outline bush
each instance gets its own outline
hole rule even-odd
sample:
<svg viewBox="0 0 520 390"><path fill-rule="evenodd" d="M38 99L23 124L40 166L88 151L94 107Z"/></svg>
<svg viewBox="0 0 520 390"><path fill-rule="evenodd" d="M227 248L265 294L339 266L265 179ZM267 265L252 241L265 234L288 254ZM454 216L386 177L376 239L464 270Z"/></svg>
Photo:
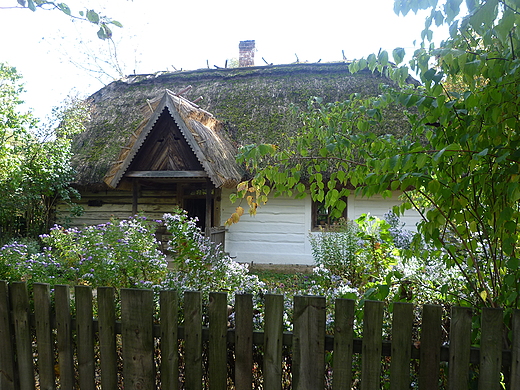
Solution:
<svg viewBox="0 0 520 390"><path fill-rule="evenodd" d="M351 286L364 290L367 285L376 283L384 280L391 267L395 264L398 253L392 242L392 237L389 232L390 225L384 221L370 215L364 214L354 221L340 220L338 224L322 230L316 235L311 233L310 240L314 259L320 273L325 274L329 273L340 277L347 281Z"/></svg>
<svg viewBox="0 0 520 390"><path fill-rule="evenodd" d="M186 211L176 208L173 213L164 215L164 221L168 231L172 233L172 239L169 243L169 248L172 252L174 269L170 272L163 286L169 288L175 288L182 291L191 290L198 290L207 293L211 291L228 291L231 295L242 292L259 292L263 285L256 275L249 274L247 265L238 263L231 259L218 244L212 243L210 239L202 234L201 230L196 224L197 219L189 218Z"/></svg>
<svg viewBox="0 0 520 390"><path fill-rule="evenodd" d="M321 266L328 270L333 274L342 276L353 283L359 282L360 276L356 268L357 258L357 253L361 248L360 241L358 237L359 229L356 223L342 218L334 225L326 229L321 227L318 234L311 233L309 237L313 256L316 265Z"/></svg>
<svg viewBox="0 0 520 390"><path fill-rule="evenodd" d="M137 216L126 220L112 220L104 224L82 228L72 228L66 229L60 226L54 226L49 233L41 236L44 245L43 252L31 253L26 245L16 242L0 248L0 270L3 278L10 281L21 280L54 284L87 284L93 286L110 286L118 288L141 287L148 287L159 284L166 275L166 256L160 252L154 234L157 222L148 222L145 217Z"/></svg>

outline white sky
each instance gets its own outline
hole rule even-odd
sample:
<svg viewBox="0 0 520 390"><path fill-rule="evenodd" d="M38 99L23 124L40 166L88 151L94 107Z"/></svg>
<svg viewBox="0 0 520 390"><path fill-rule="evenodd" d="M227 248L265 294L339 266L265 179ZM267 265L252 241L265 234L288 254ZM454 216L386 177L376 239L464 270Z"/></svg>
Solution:
<svg viewBox="0 0 520 390"><path fill-rule="evenodd" d="M414 39L419 44L420 33L424 25L424 14L398 17L393 13L393 0L268 0L258 1L236 0L198 0L194 1L166 0L64 0L76 15L79 10L90 8L105 14L122 23L124 28L113 27L114 39L117 44L118 57L125 74L153 72L176 69L191 70L215 65L223 67L227 59L238 58L238 41L254 39L256 43L255 65L264 65L263 57L270 63L280 64L295 62L297 54L300 61L338 61L342 59L342 49L348 59L362 58L382 48L390 51L396 47L404 47L409 54L414 50ZM0 62L6 62L17 68L24 78L27 91L24 98L29 108L42 119L70 93L86 98L104 85L87 72L72 64L71 60L84 65L91 61L84 53L88 51L99 57L106 58L107 44L96 38L96 27L86 22L73 22L60 12L38 10L34 13L26 9L0 9ZM16 4L16 0L0 0L0 7ZM111 80L105 77L103 82L107 83Z"/></svg>

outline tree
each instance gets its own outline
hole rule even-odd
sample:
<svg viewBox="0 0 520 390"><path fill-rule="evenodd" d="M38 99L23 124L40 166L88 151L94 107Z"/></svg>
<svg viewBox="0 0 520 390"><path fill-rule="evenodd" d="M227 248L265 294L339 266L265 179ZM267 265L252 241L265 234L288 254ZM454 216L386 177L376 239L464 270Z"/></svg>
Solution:
<svg viewBox="0 0 520 390"><path fill-rule="evenodd" d="M520 214L520 137L518 124L520 119L520 6L513 0L466 0L467 14L461 15L461 0L395 0L395 12L403 15L423 9L431 10L426 20L421 47L414 52L408 65L403 64L404 49L396 48L392 53L394 64L390 63L388 53L384 51L352 63L349 68L353 72L368 70L385 74L401 87L382 86L381 96L367 99L354 95L348 101L325 105L316 100L304 117L304 127L283 149L272 145L252 145L242 148L239 158L257 169L253 180L240 184L236 197L246 197L252 212L272 194L304 196L308 190L313 199L323 201L339 215L346 205L342 198L349 194L349 185L358 195L371 196L378 193L389 197L393 189L403 191L405 202L396 212L415 207L423 218L418 228L425 242L441 250L446 267L456 267L464 274L468 288L465 298L475 305L518 307L520 286L519 224ZM405 136L375 135L373 127L385 119L383 107L397 104L406 110L411 133ZM436 47L432 42L432 23L449 26L449 38ZM412 70L422 82L420 86L404 84ZM237 222L242 211L239 207L228 223Z"/></svg>
<svg viewBox="0 0 520 390"><path fill-rule="evenodd" d="M73 14L72 10L66 3L42 0L17 0L17 4L9 6L1 6L0 9L26 8L34 12L38 9L47 10L56 10L60 11L71 18L89 22L99 27L97 34L98 38L104 40L111 39L113 34L110 27L113 26L122 27L121 23L99 13L94 10L90 9L79 11L78 14Z"/></svg>
<svg viewBox="0 0 520 390"><path fill-rule="evenodd" d="M66 107L55 109L55 122L43 127L28 113L21 113L19 109L22 102L20 98L23 88L20 83L21 76L17 73L15 68L0 63L0 244L14 237L25 236L35 237L47 231L53 219L52 212L58 198L70 201L75 192L70 186L73 176L73 171L70 165L70 140L72 135L82 130L82 123L88 115L89 109L84 103L74 102Z"/></svg>

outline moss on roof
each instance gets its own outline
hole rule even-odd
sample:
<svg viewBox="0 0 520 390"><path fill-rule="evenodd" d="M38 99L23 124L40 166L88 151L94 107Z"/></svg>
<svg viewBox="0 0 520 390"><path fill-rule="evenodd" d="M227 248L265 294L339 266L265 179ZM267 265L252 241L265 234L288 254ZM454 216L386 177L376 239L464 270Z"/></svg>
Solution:
<svg viewBox="0 0 520 390"><path fill-rule="evenodd" d="M344 100L351 94L357 92L370 97L379 94L379 85L391 81L375 73L363 72L350 74L347 63L322 63L316 64L298 64L226 69L211 69L130 76L123 80L113 82L92 95L89 99L93 106L92 120L87 126L87 130L75 139L73 147L74 155L73 164L77 171L77 185L99 185L132 132L136 129L145 116L147 102L155 99L167 89L178 92L191 85L191 89L182 96L192 101L200 97L204 99L196 103L225 124L225 129L236 146L256 142L269 142L274 143L300 125L298 117L291 108L295 106L305 108L309 99L314 96L322 97L325 103ZM398 112L384 126L383 132L400 132L404 122L402 113Z"/></svg>

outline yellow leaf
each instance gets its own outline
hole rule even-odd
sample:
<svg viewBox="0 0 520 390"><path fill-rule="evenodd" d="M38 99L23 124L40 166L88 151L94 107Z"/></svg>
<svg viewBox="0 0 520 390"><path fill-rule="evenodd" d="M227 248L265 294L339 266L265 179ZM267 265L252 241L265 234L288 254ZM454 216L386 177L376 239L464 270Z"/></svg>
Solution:
<svg viewBox="0 0 520 390"><path fill-rule="evenodd" d="M243 215L244 214L244 210L243 208L239 206L239 207L236 208L236 215L237 213L239 217Z"/></svg>
<svg viewBox="0 0 520 390"><path fill-rule="evenodd" d="M232 223L238 223L240 219L240 217L237 213L233 213L231 216Z"/></svg>
<svg viewBox="0 0 520 390"><path fill-rule="evenodd" d="M237 190L240 191L246 191L248 188L248 181L246 181L239 183L237 186Z"/></svg>
<svg viewBox="0 0 520 390"><path fill-rule="evenodd" d="M251 205L253 201L253 196L247 196L246 199L249 206L251 206Z"/></svg>
<svg viewBox="0 0 520 390"><path fill-rule="evenodd" d="M484 290L480 292L480 295L484 302L485 301L487 300L487 297L488 295L486 290Z"/></svg>

